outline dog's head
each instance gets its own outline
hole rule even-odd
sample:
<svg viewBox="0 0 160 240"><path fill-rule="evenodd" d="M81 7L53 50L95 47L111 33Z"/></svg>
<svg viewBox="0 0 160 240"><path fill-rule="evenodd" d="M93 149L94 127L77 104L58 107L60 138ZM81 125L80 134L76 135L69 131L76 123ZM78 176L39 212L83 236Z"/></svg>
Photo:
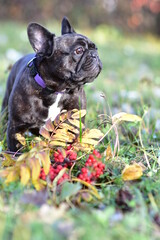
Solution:
<svg viewBox="0 0 160 240"><path fill-rule="evenodd" d="M36 23L31 23L28 27L28 36L31 44L33 48L37 55L41 57L42 61L45 61L45 65L48 73L59 79L66 81L70 84L75 85L82 85L88 82L92 82L96 78L100 72L102 68L102 64L99 58L96 45L85 36L76 33L70 24L67 18L63 18L62 23L62 29L61 31L62 35L58 37L48 31L47 29Z"/></svg>

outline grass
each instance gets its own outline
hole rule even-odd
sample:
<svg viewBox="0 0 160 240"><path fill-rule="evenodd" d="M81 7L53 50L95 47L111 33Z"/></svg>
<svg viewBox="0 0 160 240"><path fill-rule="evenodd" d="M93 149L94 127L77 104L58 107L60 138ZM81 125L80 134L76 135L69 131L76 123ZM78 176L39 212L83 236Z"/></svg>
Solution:
<svg viewBox="0 0 160 240"><path fill-rule="evenodd" d="M19 183L13 183L5 186L2 179L0 183L1 194L0 199L0 239L39 239L72 239L76 240L119 239L147 240L151 239L155 240L160 238L160 217L159 213L160 207L160 152L159 148L160 132L160 125L159 121L160 113L159 107L160 87L160 71L159 64L160 40L150 35L132 36L124 34L116 29L104 26L100 26L93 31L89 29L81 32L87 35L96 42L103 65L103 71L95 82L86 86L87 100L88 104L87 113L87 124L90 128L99 126L101 120L97 116L103 113L109 115L123 111L141 116L144 120L141 131L142 146L138 135L139 125L134 123L124 124L118 130L118 137L120 144L120 150L113 159L105 162L107 171L102 178L102 184L97 187L100 195L103 196L102 200L86 195L84 200L79 203L77 198L69 198L57 207L52 198L52 192L47 191L48 195L47 199L35 192L31 186L24 187ZM14 62L14 56L16 59L16 54L25 54L31 51L27 38L26 31L26 26L16 23L3 22L0 27L0 47L1 49L0 56L1 61L0 70L1 97L3 94L8 73L6 70L8 66ZM143 175L139 180L126 182L122 180L121 173L125 165L135 162L141 163L144 170ZM104 152L109 143L114 150L117 133L111 131L107 136L103 143L99 147L100 152ZM111 126L105 123L102 127L105 133ZM53 30L54 23L48 23L49 28ZM35 199L39 198L43 204L38 204ZM57 34L59 26L56 23L55 28ZM9 48L17 51L15 52L8 52ZM148 167L146 158L149 160L150 168ZM30 193L34 193L36 197L31 197ZM29 202L24 201L25 195ZM128 196L131 196L130 201Z"/></svg>

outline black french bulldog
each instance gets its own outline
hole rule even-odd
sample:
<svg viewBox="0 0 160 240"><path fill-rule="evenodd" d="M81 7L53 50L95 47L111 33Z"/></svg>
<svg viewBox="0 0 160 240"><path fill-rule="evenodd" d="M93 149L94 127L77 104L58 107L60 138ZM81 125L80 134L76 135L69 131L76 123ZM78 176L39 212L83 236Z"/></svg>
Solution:
<svg viewBox="0 0 160 240"><path fill-rule="evenodd" d="M7 143L9 151L16 151L19 146L18 142L16 139L16 133L23 133L28 129L34 134L38 135L40 127L43 125L48 118L54 119L63 109L67 110L78 109L86 109L86 99L83 87L84 83L92 82L99 74L102 68L102 64L99 58L96 46L85 36L76 33L65 16L62 21L62 25L61 36L57 37L42 26L36 23L29 24L28 29L28 38L36 54L30 54L25 56L15 63L11 71L8 79L6 92L2 104L2 112L8 105Z"/></svg>

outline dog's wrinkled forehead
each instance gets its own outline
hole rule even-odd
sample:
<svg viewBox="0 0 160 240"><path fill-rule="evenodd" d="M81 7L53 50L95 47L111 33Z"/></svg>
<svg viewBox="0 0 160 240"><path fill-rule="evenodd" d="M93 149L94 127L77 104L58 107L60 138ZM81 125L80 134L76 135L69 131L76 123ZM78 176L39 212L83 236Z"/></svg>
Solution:
<svg viewBox="0 0 160 240"><path fill-rule="evenodd" d="M62 49L66 51L66 52L71 51L75 47L79 46L83 46L85 49L89 49L91 47L93 49L95 48L96 50L96 46L95 45L90 39L83 35L74 33L75 34L66 34L62 36L56 37L55 38L55 47L58 49Z"/></svg>

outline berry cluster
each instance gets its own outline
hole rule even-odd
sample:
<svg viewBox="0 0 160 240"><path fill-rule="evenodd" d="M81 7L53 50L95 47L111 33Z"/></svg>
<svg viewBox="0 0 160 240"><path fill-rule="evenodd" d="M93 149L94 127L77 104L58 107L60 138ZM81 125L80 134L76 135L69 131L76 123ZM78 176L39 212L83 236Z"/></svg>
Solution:
<svg viewBox="0 0 160 240"><path fill-rule="evenodd" d="M49 175L50 181L53 181L58 174L64 167L63 167L60 165L52 166L52 165L50 166ZM64 180L69 179L69 175L65 173L64 173L62 177L58 180L58 184L62 183ZM41 168L40 176L39 176L41 179L46 180L46 176L43 168Z"/></svg>
<svg viewBox="0 0 160 240"><path fill-rule="evenodd" d="M105 168L105 164L104 164L100 161L101 155L96 149L95 151L94 149L93 154L89 155L89 156L85 164L85 168L84 166L81 170L81 172L78 176L78 178L89 183L91 183L97 180L104 172Z"/></svg>
<svg viewBox="0 0 160 240"><path fill-rule="evenodd" d="M61 164L65 167L68 167L72 166L73 162L75 161L77 157L77 153L72 150L71 151L71 146L70 146L63 152L61 152L58 148L57 152L54 153L54 161L57 163Z"/></svg>
<svg viewBox="0 0 160 240"><path fill-rule="evenodd" d="M94 150L92 155L91 153L85 163L85 165L81 170L80 175L79 173L78 178L89 183L95 182L95 181L99 179L99 178L104 172L105 168L105 164L102 163L101 158L101 154L96 150ZM55 178L63 168L67 168L72 166L73 162L77 159L77 153L73 151L71 146L66 149L67 150L62 150L62 151L58 149L57 152L54 153L54 164L50 166L49 174L48 175L50 179L50 181L53 181ZM64 180L69 179L69 175L66 173L64 173L62 177L58 180L58 184L62 183ZM46 180L46 176L44 171L42 167L39 177L44 180Z"/></svg>
<svg viewBox="0 0 160 240"><path fill-rule="evenodd" d="M77 153L73 151L71 146L69 146L66 150L62 151L59 149L53 154L54 158L54 162L56 163L50 166L49 175L50 180L53 181L60 171L64 168L66 168L72 166L73 162L75 161L77 157ZM62 177L58 180L58 184L59 184L65 180L69 178L68 174L64 173ZM42 167L39 177L44 180L46 180L46 176L44 171Z"/></svg>

